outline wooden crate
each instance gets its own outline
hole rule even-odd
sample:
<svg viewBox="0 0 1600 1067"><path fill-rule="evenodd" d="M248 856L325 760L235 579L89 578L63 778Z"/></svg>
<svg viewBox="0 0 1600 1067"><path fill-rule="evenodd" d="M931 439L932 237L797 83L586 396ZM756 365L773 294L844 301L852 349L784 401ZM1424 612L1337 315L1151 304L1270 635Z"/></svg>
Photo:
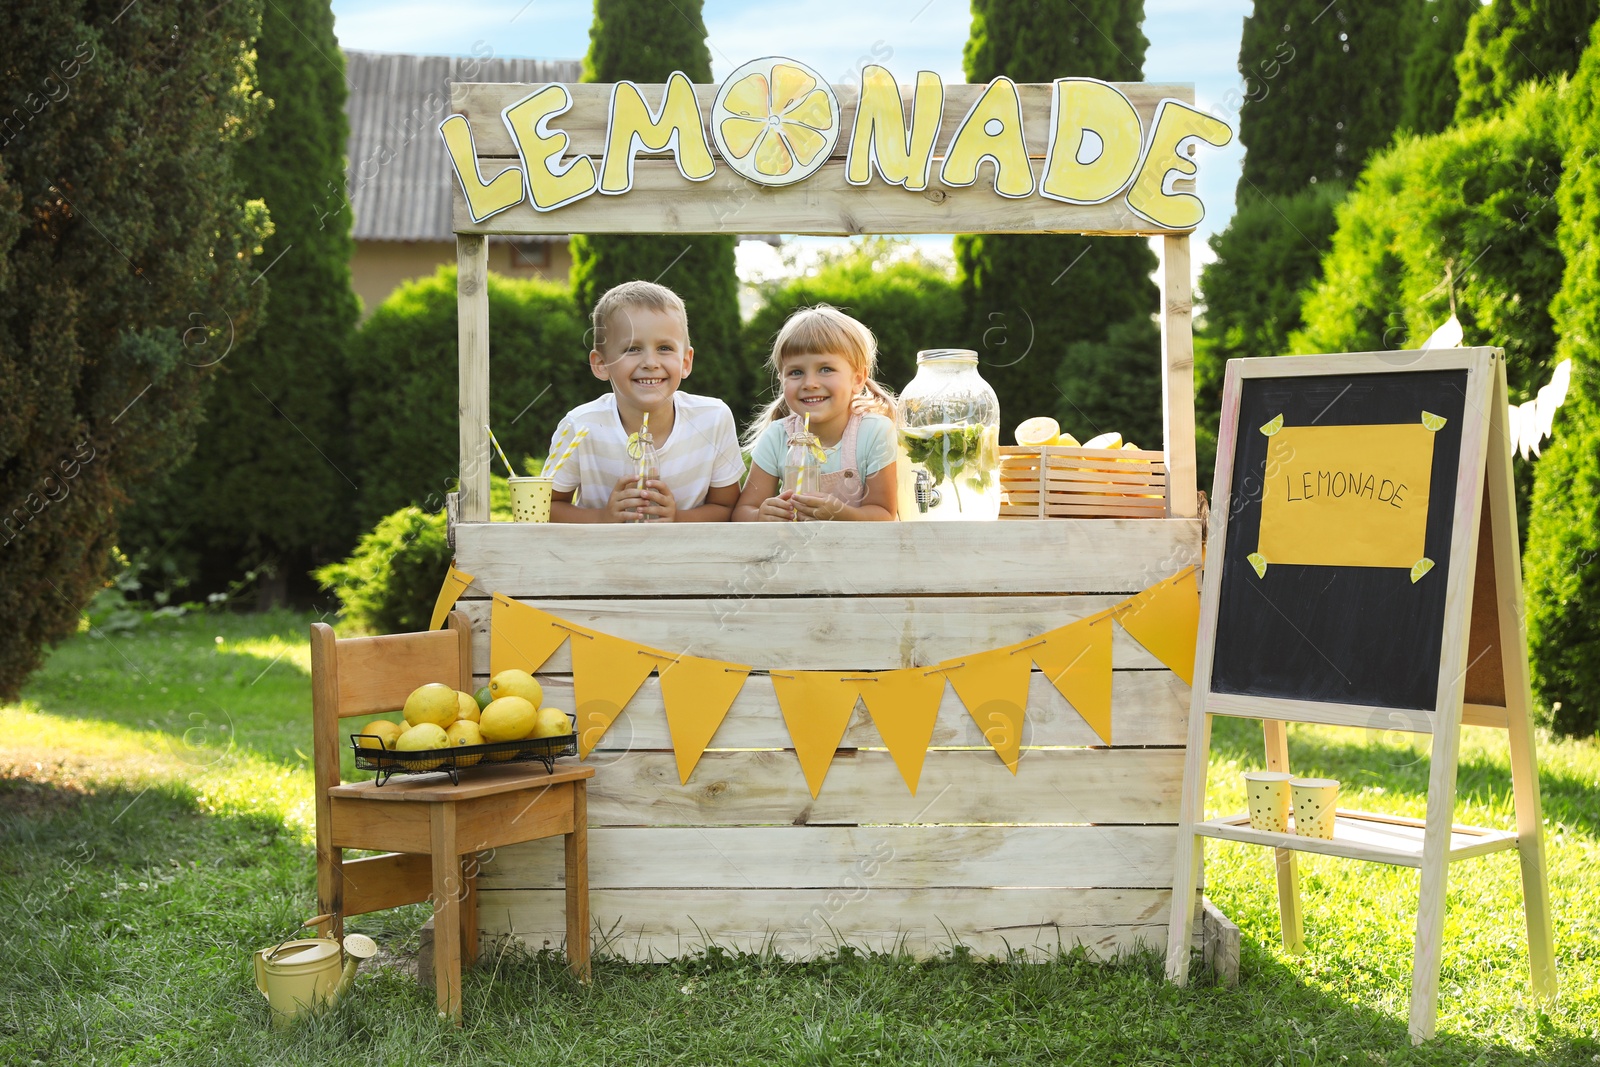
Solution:
<svg viewBox="0 0 1600 1067"><path fill-rule="evenodd" d="M1000 476L1003 492L1000 519L1083 518L1165 518L1168 514L1168 478L1163 453L1157 451L1092 449L1063 446L1001 446Z"/></svg>

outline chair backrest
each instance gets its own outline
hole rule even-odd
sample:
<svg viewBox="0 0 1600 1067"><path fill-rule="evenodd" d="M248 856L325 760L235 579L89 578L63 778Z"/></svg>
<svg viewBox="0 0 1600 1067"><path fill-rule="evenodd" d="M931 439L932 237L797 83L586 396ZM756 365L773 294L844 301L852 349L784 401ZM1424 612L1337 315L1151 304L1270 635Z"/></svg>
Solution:
<svg viewBox="0 0 1600 1067"><path fill-rule="evenodd" d="M471 627L466 614L452 610L445 630L344 639L337 639L331 626L313 622L310 636L314 738L314 773L319 792L340 782L339 719L401 709L407 696L418 686L436 681L462 691L472 691Z"/></svg>

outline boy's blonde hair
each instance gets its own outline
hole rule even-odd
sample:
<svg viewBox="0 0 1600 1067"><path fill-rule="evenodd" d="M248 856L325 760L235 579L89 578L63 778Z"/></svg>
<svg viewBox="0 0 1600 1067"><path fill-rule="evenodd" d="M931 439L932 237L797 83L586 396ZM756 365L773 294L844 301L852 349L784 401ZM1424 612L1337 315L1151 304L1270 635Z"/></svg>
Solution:
<svg viewBox="0 0 1600 1067"><path fill-rule="evenodd" d="M768 364L778 382L778 396L764 407L746 430L743 443L750 448L769 423L791 414L783 394L781 377L784 359L793 356L827 354L843 356L854 373L864 374L865 382L852 407L853 413L879 413L895 419L895 395L873 378L877 361L876 339L868 327L833 306L819 304L793 313L780 330L773 344Z"/></svg>
<svg viewBox="0 0 1600 1067"><path fill-rule="evenodd" d="M617 285L606 291L597 302L592 312L593 348L598 351L603 350L607 325L612 315L627 308L636 307L663 313L674 313L683 321L686 346L688 342L688 329L686 308L681 298L668 288L652 282L634 280Z"/></svg>

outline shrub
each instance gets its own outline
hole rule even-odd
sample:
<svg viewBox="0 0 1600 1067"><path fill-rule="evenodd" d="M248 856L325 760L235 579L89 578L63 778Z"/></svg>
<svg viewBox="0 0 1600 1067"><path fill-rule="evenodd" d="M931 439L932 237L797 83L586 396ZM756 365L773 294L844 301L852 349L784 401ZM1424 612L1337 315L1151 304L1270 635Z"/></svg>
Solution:
<svg viewBox="0 0 1600 1067"><path fill-rule="evenodd" d="M410 282L391 295L359 330L351 350L351 419L356 431L352 445L358 484L357 513L364 526L408 503L439 511L458 474L456 267L444 266L431 278ZM606 387L588 371L585 323L565 287L537 280L510 280L491 273L488 286L490 331L491 418L497 438L510 456L544 455L557 422L571 407L600 395Z"/></svg>
<svg viewBox="0 0 1600 1067"><path fill-rule="evenodd" d="M956 288L947 270L910 251L906 242L877 238L867 240L843 254L826 258L813 273L769 285L762 294L764 301L744 328L744 348L758 369L753 389L733 407L737 419L741 419L773 393L775 383L765 364L778 330L794 311L820 303L832 304L866 324L877 336L879 351L878 379L897 392L914 376L917 350L957 344L960 314Z"/></svg>
<svg viewBox="0 0 1600 1067"><path fill-rule="evenodd" d="M381 634L426 631L436 599L452 558L446 535L446 520L443 512L427 512L409 505L383 518L373 529L362 537L349 559L326 565L313 573L318 582L340 600L345 624L360 632Z"/></svg>
<svg viewBox="0 0 1600 1067"><path fill-rule="evenodd" d="M1558 194L1561 215L1560 246L1566 257L1565 276L1552 307L1561 340L1556 356L1572 359L1573 371L1569 397L1554 421L1554 435L1538 465L1525 561L1527 614L1533 685L1554 726L1565 733L1594 734L1600 726L1600 519L1595 506L1600 497L1600 363L1594 347L1600 336L1600 251L1593 238L1600 224L1600 28L1596 27L1573 84L1566 122L1570 142Z"/></svg>

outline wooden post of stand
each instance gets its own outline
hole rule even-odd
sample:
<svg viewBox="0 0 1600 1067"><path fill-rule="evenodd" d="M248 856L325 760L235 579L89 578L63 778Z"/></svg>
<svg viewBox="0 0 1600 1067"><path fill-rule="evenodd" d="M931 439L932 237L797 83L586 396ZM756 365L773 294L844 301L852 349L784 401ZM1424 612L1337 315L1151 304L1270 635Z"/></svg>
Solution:
<svg viewBox="0 0 1600 1067"><path fill-rule="evenodd" d="M1168 235L1163 238L1161 335L1163 356L1163 446L1166 454L1169 518L1191 518L1198 515L1197 479L1195 449L1191 260L1188 235Z"/></svg>
<svg viewBox="0 0 1600 1067"><path fill-rule="evenodd" d="M458 288L460 521L472 523L489 522L490 494L489 442L484 428L489 422L489 325L487 285L488 265L487 238L477 235L458 235Z"/></svg>

